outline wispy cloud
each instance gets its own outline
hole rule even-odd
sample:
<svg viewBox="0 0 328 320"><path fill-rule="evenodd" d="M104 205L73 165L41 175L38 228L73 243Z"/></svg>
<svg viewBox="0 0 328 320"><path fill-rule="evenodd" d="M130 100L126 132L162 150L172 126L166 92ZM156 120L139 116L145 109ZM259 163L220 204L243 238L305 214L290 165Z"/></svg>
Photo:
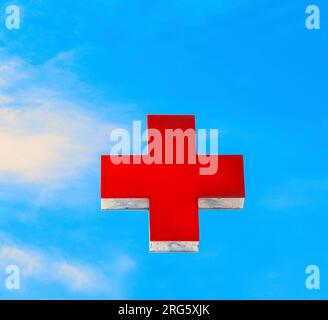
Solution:
<svg viewBox="0 0 328 320"><path fill-rule="evenodd" d="M7 96L3 94L0 94L0 106L2 105L6 105L11 103L15 100L11 97Z"/></svg>
<svg viewBox="0 0 328 320"><path fill-rule="evenodd" d="M18 67L22 64L21 60L17 59L7 58L3 51L0 51L0 55L2 63L0 65L0 88L6 87L12 84L13 82L25 77L25 76L22 72L22 70L18 70Z"/></svg>
<svg viewBox="0 0 328 320"><path fill-rule="evenodd" d="M3 266L14 263L21 267L21 271L23 275L31 275L37 272L40 268L40 256L36 253L25 251L15 246L6 245L2 245L0 248L0 265Z"/></svg>
<svg viewBox="0 0 328 320"><path fill-rule="evenodd" d="M0 70L0 176L2 181L19 183L23 182L47 184L54 184L62 182L79 174L89 166L99 160L99 154L105 149L112 125L102 120L94 113L87 110L88 103L68 95L66 90L75 87L75 92L88 92L92 91L87 85L80 81L75 74L59 67L63 64L67 64L72 58L72 52L61 53L41 66L37 67L31 65L19 58L9 58L0 51L1 60Z"/></svg>
<svg viewBox="0 0 328 320"><path fill-rule="evenodd" d="M94 173L98 174L100 153L108 152L109 134L113 126L113 119L105 120L93 104L97 99L97 90L82 82L75 73L70 71L70 67L74 61L74 52L62 52L41 65L36 66L18 57L9 56L0 48L0 199L1 203L0 218L8 227L10 219L25 221L32 217L35 207L50 207L49 202L58 204L66 201L71 206L81 203L80 198L87 202L91 187L94 193L99 191L89 180L94 178ZM67 248L51 248L18 241L0 230L0 271L12 263L20 268L22 286L28 289L53 284L57 287L81 294L95 294L100 293L105 297L118 298L124 296L126 276L136 267L134 260L123 253L108 256L104 261L89 261L87 257L73 257L65 252ZM6 209L6 205L10 205L16 203L17 213ZM112 109L110 104L106 104L107 117ZM25 200L29 206L26 211ZM33 223L38 221L36 216Z"/></svg>
<svg viewBox="0 0 328 320"><path fill-rule="evenodd" d="M125 255L119 255L114 259L108 263L108 271L104 272L101 265L92 265L76 259L68 258L66 254L51 254L42 250L26 246L16 242L5 240L0 238L0 268L4 269L7 265L15 265L19 267L22 276L21 283L29 283L25 286L32 285L30 281L48 285L50 283L58 284L71 291L89 294L105 293L112 297L119 297L123 291L122 286L124 281L124 277L130 273L136 266L135 262L129 257Z"/></svg>
<svg viewBox="0 0 328 320"><path fill-rule="evenodd" d="M91 287L94 285L94 282L92 270L88 270L84 267L72 265L67 262L59 262L55 267L57 273L58 279L69 284L69 287L75 290L79 290Z"/></svg>
<svg viewBox="0 0 328 320"><path fill-rule="evenodd" d="M67 108L63 108L64 102L56 101L50 103L54 106L48 106L45 102L41 102L41 106L18 108L0 108L0 174L10 176L11 182L13 177L18 180L41 183L47 183L59 181L73 176L92 163L98 160L97 156L104 145L111 126L99 122L84 112L66 104Z"/></svg>

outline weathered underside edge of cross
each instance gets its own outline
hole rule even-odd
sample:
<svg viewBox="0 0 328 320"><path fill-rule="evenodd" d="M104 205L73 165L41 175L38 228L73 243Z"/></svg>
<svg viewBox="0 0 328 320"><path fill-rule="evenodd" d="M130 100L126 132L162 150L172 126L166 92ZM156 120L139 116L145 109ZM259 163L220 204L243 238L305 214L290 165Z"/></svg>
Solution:
<svg viewBox="0 0 328 320"><path fill-rule="evenodd" d="M101 210L149 210L149 199L145 198L101 198ZM150 252L164 253L173 252L186 252L195 253L199 251L199 241L150 241L149 248ZM214 209L242 209L244 205L244 198L200 198L198 201L198 205L199 209L203 209L207 210Z"/></svg>
<svg viewBox="0 0 328 320"><path fill-rule="evenodd" d="M145 198L101 198L101 210L149 210L149 199ZM214 209L242 209L244 205L244 198L200 198L198 201L198 205L199 209L207 209L205 210Z"/></svg>

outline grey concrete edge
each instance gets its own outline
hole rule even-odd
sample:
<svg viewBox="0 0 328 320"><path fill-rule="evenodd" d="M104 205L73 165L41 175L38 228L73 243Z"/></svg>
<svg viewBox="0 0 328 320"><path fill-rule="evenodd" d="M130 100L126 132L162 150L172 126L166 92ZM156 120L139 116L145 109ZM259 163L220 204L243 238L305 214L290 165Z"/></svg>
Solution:
<svg viewBox="0 0 328 320"><path fill-rule="evenodd" d="M149 248L150 252L164 253L175 252L184 252L197 253L199 250L199 242L197 241L151 241L150 244Z"/></svg>
<svg viewBox="0 0 328 320"><path fill-rule="evenodd" d="M149 199L145 198L111 198L109 199L104 197L101 201L101 210L145 210L149 209ZM244 198L200 198L198 201L198 205L199 209L242 209L244 206Z"/></svg>

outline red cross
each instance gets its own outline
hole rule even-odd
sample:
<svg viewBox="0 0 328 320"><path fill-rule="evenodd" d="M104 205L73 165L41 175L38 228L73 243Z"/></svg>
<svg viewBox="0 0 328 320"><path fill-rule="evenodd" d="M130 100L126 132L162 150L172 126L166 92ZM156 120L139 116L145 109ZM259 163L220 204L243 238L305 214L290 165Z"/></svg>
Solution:
<svg viewBox="0 0 328 320"><path fill-rule="evenodd" d="M189 147L195 154L196 162L179 164L176 160L170 164L147 164L143 162L139 164L140 156L134 155L121 156L105 155L101 156L101 206L102 210L111 209L149 209L150 219L150 250L162 252L183 251L198 252L199 234L198 209L233 209L242 208L245 196L244 181L243 159L242 155L211 155L212 159L218 161L218 171L213 175L200 175L200 168L204 166L202 161L205 156L196 155L195 141ZM195 116L159 115L150 115L148 119L148 129L157 129L162 133L163 141L162 147L163 153L163 163L165 152L165 129L180 129L184 132L189 129L195 129ZM186 143L183 149L185 156L188 150L188 144ZM117 165L119 156L123 163Z"/></svg>

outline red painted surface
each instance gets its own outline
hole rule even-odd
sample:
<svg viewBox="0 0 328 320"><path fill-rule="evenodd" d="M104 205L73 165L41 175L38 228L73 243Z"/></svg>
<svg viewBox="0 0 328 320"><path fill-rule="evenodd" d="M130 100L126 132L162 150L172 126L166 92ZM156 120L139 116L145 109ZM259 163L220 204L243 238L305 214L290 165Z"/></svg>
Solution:
<svg viewBox="0 0 328 320"><path fill-rule="evenodd" d="M143 164L133 164L133 156L122 156L130 159L130 164L114 164L116 156L104 155L101 159L101 198L148 198L150 202L150 241L199 241L198 198L245 198L243 163L243 157L239 155L212 155L218 158L219 170L215 175L204 176L199 174L200 163L199 159L203 156L197 156L196 164L155 164L149 165ZM155 128L164 133L164 129L179 129L186 130L190 128L195 129L195 116L177 116L148 116L148 128Z"/></svg>

